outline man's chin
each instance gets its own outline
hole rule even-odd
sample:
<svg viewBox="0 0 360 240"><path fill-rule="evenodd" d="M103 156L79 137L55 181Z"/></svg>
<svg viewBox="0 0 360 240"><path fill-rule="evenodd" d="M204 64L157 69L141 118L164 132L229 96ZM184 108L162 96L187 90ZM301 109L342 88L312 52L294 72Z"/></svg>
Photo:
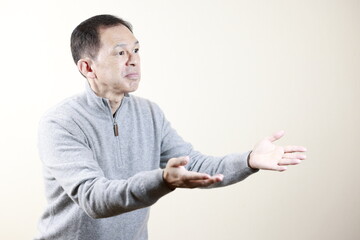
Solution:
<svg viewBox="0 0 360 240"><path fill-rule="evenodd" d="M127 94L128 93L135 92L138 88L139 87L139 83L137 81L136 85L135 83L130 85L128 88Z"/></svg>

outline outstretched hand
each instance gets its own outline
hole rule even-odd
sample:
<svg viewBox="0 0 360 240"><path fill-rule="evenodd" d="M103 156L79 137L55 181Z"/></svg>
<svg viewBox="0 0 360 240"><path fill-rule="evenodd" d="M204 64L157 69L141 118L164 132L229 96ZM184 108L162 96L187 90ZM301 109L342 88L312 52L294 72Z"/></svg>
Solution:
<svg viewBox="0 0 360 240"><path fill-rule="evenodd" d="M253 150L250 155L249 162L249 167L256 169L270 170L281 171L285 171L288 165L295 165L300 164L302 160L306 159L306 155L301 152L306 152L306 148L302 146L286 146L284 147L275 145L274 142L284 136L284 131L279 131L271 136L263 139L258 143L255 146Z"/></svg>
<svg viewBox="0 0 360 240"><path fill-rule="evenodd" d="M169 160L163 172L163 176L164 182L168 185L170 189L181 188L187 188L206 187L215 183L219 182L223 180L223 175L219 174L213 176L203 173L194 172L186 170L184 166L189 162L189 157L185 157L173 158Z"/></svg>

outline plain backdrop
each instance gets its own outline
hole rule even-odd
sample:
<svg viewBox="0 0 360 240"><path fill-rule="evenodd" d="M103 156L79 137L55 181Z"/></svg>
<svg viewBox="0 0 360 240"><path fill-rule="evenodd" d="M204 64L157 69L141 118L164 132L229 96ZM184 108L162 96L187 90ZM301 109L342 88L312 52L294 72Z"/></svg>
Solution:
<svg viewBox="0 0 360 240"><path fill-rule="evenodd" d="M285 129L286 135L278 144L287 145L296 144L308 147L307 161L282 173L261 171L238 184L215 190L177 190L159 200L152 208L149 224L150 240L215 239L230 240L237 239L300 240L304 239L349 240L360 239L360 161L359 157L360 129L360 0L196 0L168 1L162 0L44 1L20 1L0 0L1 42L0 46L1 118L0 130L1 166L0 182L1 196L0 239L32 239L36 232L37 222L45 205L41 166L37 151L37 124L46 110L63 99L83 91L85 82L72 60L69 45L70 34L77 24L93 15L107 13L122 17L134 24L134 33L141 43L142 81L136 95L150 99L159 104L174 127L184 139L192 143L196 149L204 153L216 156L250 150L256 142L278 130Z"/></svg>

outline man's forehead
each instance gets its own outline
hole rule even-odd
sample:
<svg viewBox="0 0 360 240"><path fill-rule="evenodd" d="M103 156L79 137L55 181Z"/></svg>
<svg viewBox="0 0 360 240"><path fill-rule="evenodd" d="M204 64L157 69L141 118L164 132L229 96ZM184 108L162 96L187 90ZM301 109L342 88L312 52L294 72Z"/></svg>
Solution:
<svg viewBox="0 0 360 240"><path fill-rule="evenodd" d="M118 26L106 27L102 27L99 29L99 33L101 40L102 43L107 43L117 47L123 44L138 44L138 41L133 34L126 26L122 25L116 25Z"/></svg>

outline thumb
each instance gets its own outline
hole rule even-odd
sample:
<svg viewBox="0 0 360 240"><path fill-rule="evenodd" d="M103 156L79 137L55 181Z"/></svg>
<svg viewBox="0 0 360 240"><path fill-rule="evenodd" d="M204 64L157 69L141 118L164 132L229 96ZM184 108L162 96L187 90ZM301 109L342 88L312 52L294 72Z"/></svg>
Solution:
<svg viewBox="0 0 360 240"><path fill-rule="evenodd" d="M268 137L268 140L272 142L273 142L279 139L284 136L285 132L286 131L283 130L279 131L273 134L272 136Z"/></svg>
<svg viewBox="0 0 360 240"><path fill-rule="evenodd" d="M189 158L188 156L184 156L182 157L176 158L172 158L168 161L167 165L171 167L177 167L184 166L189 162Z"/></svg>

